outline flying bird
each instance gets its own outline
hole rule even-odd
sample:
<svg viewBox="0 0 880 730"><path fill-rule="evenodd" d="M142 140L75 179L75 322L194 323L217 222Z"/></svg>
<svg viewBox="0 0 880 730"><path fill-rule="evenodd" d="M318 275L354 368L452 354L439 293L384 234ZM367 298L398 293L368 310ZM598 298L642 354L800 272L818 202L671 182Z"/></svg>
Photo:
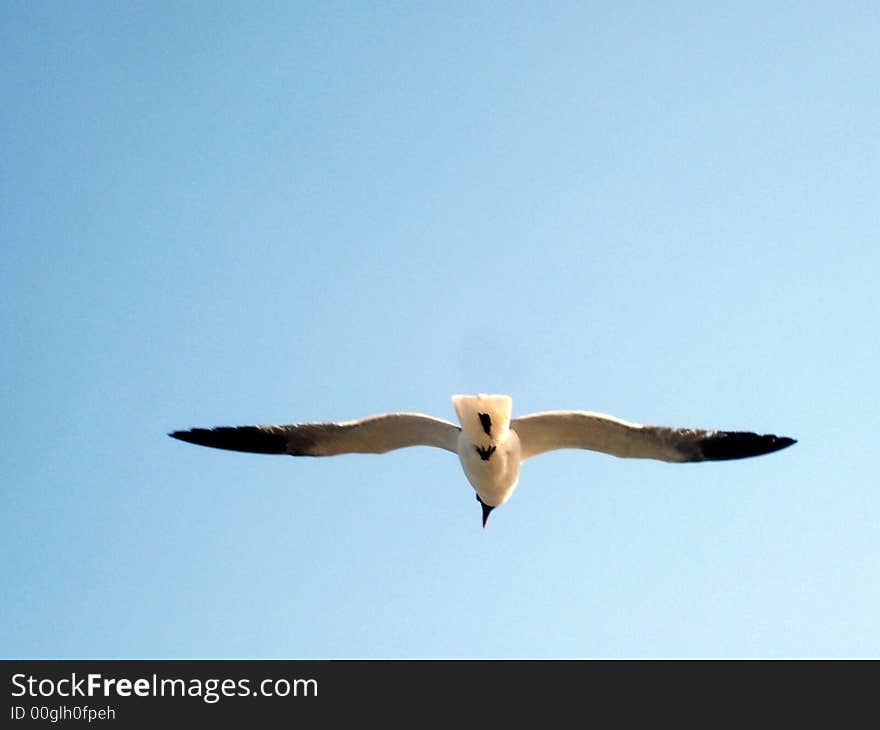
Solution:
<svg viewBox="0 0 880 730"><path fill-rule="evenodd" d="M438 447L456 454L481 506L483 528L491 511L509 500L518 482L522 462L547 451L572 448L596 451L624 458L644 458L670 462L692 462L740 459L775 452L797 442L792 438L748 432L674 428L631 423L604 414L582 411L547 411L511 419L512 399L506 395L454 395L452 399L460 425L418 413L386 413L348 422L202 428L171 432L170 437L194 444L242 452L318 457L352 453L381 453L417 445Z"/></svg>

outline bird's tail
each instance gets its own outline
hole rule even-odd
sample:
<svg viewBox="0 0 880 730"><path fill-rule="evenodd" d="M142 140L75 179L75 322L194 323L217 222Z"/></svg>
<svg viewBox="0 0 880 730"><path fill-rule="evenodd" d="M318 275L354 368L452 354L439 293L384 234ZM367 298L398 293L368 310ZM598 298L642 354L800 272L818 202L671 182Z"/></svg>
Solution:
<svg viewBox="0 0 880 730"><path fill-rule="evenodd" d="M505 395L494 395L480 394L478 395L454 395L452 399L463 430L473 443L502 440L508 433L511 418L512 398Z"/></svg>

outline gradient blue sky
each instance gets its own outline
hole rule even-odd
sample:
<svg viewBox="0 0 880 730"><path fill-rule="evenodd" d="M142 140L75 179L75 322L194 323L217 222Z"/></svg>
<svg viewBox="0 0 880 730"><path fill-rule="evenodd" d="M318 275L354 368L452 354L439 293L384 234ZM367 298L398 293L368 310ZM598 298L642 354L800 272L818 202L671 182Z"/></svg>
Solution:
<svg viewBox="0 0 880 730"><path fill-rule="evenodd" d="M880 490L876 476L880 171L880 12L876 3L546 3L27 3L0 4L2 194L0 482L0 655L7 657L759 657L880 656ZM597 410L639 422L775 432L799 438L797 446L764 458L718 464L672 465L565 450L526 463L515 497L481 529L479 507L453 455L422 447L376 456L297 460L200 449L166 437L175 428L355 418L394 409L454 418L450 395L459 392L508 392L516 414L563 408Z"/></svg>

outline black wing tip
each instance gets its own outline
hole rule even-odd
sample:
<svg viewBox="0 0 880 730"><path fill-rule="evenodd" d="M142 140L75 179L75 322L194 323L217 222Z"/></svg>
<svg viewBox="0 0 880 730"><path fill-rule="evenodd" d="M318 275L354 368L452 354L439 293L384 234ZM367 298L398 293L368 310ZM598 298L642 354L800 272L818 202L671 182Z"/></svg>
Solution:
<svg viewBox="0 0 880 730"><path fill-rule="evenodd" d="M252 453L275 454L285 453L287 449L287 438L281 433L268 429L252 426L235 427L196 428L171 432L167 435L178 440L197 445L221 449Z"/></svg>
<svg viewBox="0 0 880 730"><path fill-rule="evenodd" d="M762 435L750 432L718 432L703 439L698 443L699 453L703 460L729 460L746 458L768 454L781 450L795 444L797 440L789 437L766 434Z"/></svg>
<svg viewBox="0 0 880 730"><path fill-rule="evenodd" d="M167 433L167 435L172 438L189 443L199 444L201 443L198 439L198 432L209 431L209 429L191 429L189 430L179 430Z"/></svg>

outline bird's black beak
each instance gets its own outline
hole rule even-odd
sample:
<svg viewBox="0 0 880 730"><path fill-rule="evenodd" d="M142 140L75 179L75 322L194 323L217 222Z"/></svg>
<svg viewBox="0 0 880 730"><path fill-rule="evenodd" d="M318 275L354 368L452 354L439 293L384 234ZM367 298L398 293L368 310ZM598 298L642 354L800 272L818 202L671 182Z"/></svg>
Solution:
<svg viewBox="0 0 880 730"><path fill-rule="evenodd" d="M481 504L482 510L482 524L483 528L485 528L489 515L495 507L486 505L482 500L479 495L475 495L477 500Z"/></svg>

